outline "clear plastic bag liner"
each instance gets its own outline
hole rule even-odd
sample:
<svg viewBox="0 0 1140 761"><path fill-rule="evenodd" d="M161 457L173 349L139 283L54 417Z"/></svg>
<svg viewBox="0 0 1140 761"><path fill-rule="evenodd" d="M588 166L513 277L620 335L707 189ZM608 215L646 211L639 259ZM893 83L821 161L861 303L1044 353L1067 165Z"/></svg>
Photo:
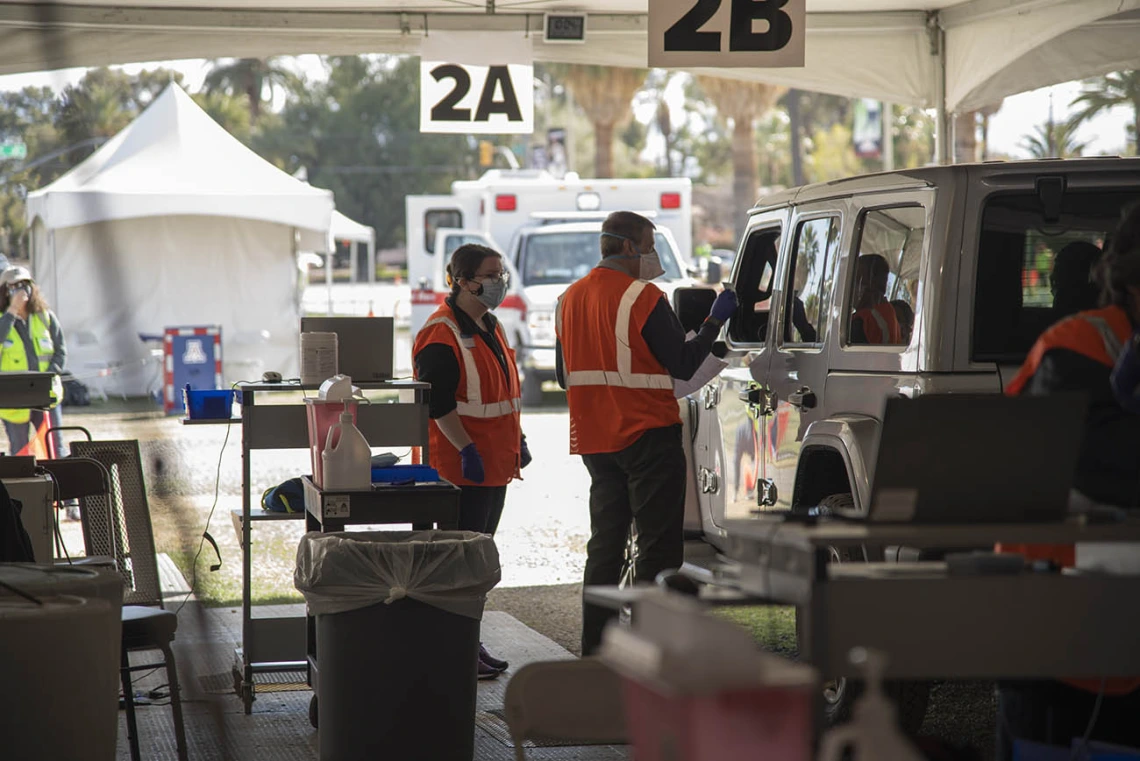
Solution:
<svg viewBox="0 0 1140 761"><path fill-rule="evenodd" d="M501 579L500 561L494 541L489 535L459 531L404 531L400 532L366 532L306 533L300 540L294 577L294 585L304 596L311 613L317 615L343 613L379 603L391 603L407 597L452 613L481 620L486 595Z"/></svg>

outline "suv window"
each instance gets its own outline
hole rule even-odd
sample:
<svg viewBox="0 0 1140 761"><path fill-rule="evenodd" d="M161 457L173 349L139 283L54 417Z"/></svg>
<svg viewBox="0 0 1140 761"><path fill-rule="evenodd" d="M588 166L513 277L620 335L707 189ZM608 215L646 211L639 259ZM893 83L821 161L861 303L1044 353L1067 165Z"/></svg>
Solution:
<svg viewBox="0 0 1140 761"><path fill-rule="evenodd" d="M815 345L823 343L825 323L832 293L834 264L841 230L838 217L824 217L799 223L796 234L795 256L789 276L792 283L791 297L786 300L784 319L784 343Z"/></svg>
<svg viewBox="0 0 1140 761"><path fill-rule="evenodd" d="M736 343L763 343L766 339L771 296L775 283L775 273L782 231L780 227L770 227L752 231L745 242L736 284L736 290L739 304L737 313L729 323L728 334Z"/></svg>
<svg viewBox="0 0 1140 761"><path fill-rule="evenodd" d="M440 228L463 228L463 215L458 209L431 209L424 214L424 243L426 250L429 254L434 254L436 233Z"/></svg>
<svg viewBox="0 0 1140 761"><path fill-rule="evenodd" d="M991 196L984 206L977 258L971 354L973 361L1021 363L1038 336L1053 323L1076 312L1097 307L1099 291L1091 279L1091 270L1120 218L1121 209L1139 198L1135 190L1107 189L1099 191L1068 191L1062 196L1059 211L1046 221L1040 198L1033 192Z"/></svg>
<svg viewBox="0 0 1140 761"><path fill-rule="evenodd" d="M857 255L851 277L851 297L847 337L849 345L909 345L913 329L919 277L926 232L926 209L919 204L866 210L862 214L855 230L858 240Z"/></svg>

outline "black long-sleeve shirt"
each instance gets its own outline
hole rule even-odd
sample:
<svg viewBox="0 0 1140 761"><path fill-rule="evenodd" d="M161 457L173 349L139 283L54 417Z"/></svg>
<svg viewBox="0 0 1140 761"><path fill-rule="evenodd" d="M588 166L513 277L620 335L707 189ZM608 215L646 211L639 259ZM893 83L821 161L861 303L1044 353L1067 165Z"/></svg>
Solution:
<svg viewBox="0 0 1140 761"><path fill-rule="evenodd" d="M642 329L641 334L651 352L674 379L690 380L707 357L719 333L719 327L707 322L703 324L695 337L686 341L685 330L663 294L647 319ZM556 374L559 385L565 390L564 368L560 339L556 345Z"/></svg>
<svg viewBox="0 0 1140 761"><path fill-rule="evenodd" d="M459 359L450 344L432 343L423 347L414 357L417 379L431 384L429 407L429 417L433 419L441 418L457 408L456 396L460 377ZM468 314L455 306L452 296L446 300L462 336L478 335L488 346L497 358L505 377L509 378L509 372L517 372L509 363L504 348L498 341L496 329L498 320L490 311L483 316L483 327L478 326Z"/></svg>

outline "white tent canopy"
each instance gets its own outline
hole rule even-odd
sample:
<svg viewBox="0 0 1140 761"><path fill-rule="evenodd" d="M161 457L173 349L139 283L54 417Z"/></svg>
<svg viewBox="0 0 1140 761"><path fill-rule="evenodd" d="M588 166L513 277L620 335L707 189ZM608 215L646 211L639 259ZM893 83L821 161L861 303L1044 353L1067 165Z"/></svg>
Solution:
<svg viewBox="0 0 1140 761"><path fill-rule="evenodd" d="M330 235L332 239L371 244L375 242L375 232L372 228L355 221L335 209L332 214L330 229Z"/></svg>
<svg viewBox="0 0 1140 761"><path fill-rule="evenodd" d="M333 204L332 193L303 184L263 160L219 127L178 85L171 85L131 124L82 163L50 185L29 195L27 206L32 229L32 258L35 277L59 316L69 344L69 369L78 376L110 372L112 390L132 395L154 391L162 378L140 336L161 334L166 327L221 325L226 382L260 376L264 368L292 374L296 373L300 298L295 258L298 247L326 251Z"/></svg>
<svg viewBox="0 0 1140 761"><path fill-rule="evenodd" d="M344 241L349 242L351 278L352 282L357 282L359 277L356 244L363 243L366 247L367 282L375 282L376 267L375 252L375 232L373 228L354 221L342 213L334 210L331 221L329 254L326 260L326 283L329 290L329 300L331 305L331 291L332 283L330 262L335 249L335 241Z"/></svg>
<svg viewBox="0 0 1140 761"><path fill-rule="evenodd" d="M190 57L256 56L309 53L342 54L377 52L417 53L421 37L434 31L515 31L533 38L535 60L634 66L645 66L648 0L579 0L572 7L589 13L585 44L547 44L542 37L542 12L566 8L562 0L487 0L442 7L438 0L343 0L327 6L294 0L186 0L169 9L147 0L73 0L67 5L0 0L0 73ZM1140 65L1140 0L808 0L806 61L804 68L709 70L712 74L770 82L812 90L940 109L942 114L979 108L1016 92Z"/></svg>

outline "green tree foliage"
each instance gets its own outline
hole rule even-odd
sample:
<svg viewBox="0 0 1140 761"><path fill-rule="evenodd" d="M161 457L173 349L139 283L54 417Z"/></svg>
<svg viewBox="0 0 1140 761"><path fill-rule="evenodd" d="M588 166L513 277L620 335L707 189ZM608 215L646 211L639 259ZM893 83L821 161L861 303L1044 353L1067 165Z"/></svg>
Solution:
<svg viewBox="0 0 1140 761"><path fill-rule="evenodd" d="M1069 158L1081 155L1088 143L1077 140L1075 134L1079 124L1072 122L1056 122L1049 120L1034 127L1033 132L1023 137L1020 146L1034 158Z"/></svg>
<svg viewBox="0 0 1140 761"><path fill-rule="evenodd" d="M256 124L262 112L262 105L267 95L271 98L276 88L280 87L288 93L295 91L300 87L300 81L296 74L278 64L277 59L240 58L222 62L216 62L214 67L205 78L204 88L207 93L223 93L235 96L244 95L248 103L250 124Z"/></svg>
<svg viewBox="0 0 1140 761"><path fill-rule="evenodd" d="M328 77L326 82L308 83L289 98L276 125L268 125L252 137L254 150L291 174L303 166L312 185L333 190L338 210L376 230L378 248L397 245L405 241L405 197L410 194L447 193L453 180L478 177L476 139L465 135L421 134L419 130L419 58L390 57L373 60L356 57L327 58Z"/></svg>
<svg viewBox="0 0 1140 761"><path fill-rule="evenodd" d="M1132 110L1133 118L1128 137L1131 142L1134 153L1140 154L1140 70L1114 73L1086 81L1082 92L1072 103L1078 109L1069 122L1075 126L1079 125L1101 113L1117 107L1126 107Z"/></svg>

